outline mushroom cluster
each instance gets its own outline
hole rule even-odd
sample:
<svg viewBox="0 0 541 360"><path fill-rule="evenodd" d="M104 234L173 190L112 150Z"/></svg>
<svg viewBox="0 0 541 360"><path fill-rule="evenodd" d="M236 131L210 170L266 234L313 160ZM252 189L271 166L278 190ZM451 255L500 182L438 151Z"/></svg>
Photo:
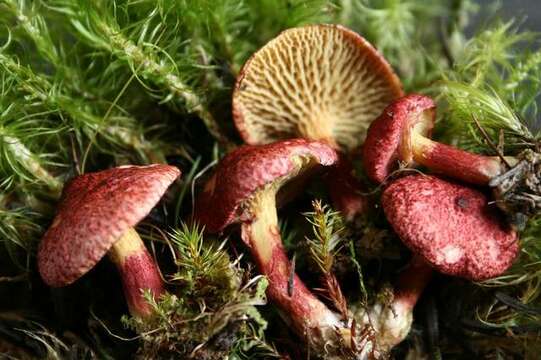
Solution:
<svg viewBox="0 0 541 360"><path fill-rule="evenodd" d="M279 309L286 323L316 352L323 352L327 357L353 354L358 359L384 355L408 335L413 320L412 311L423 290L430 280L433 269L441 273L476 281L487 279L503 273L512 263L518 252L517 233L504 222L497 207L490 205L488 197L479 190L433 176L423 175L406 176L391 183L383 192L382 203L387 219L397 234L414 255L410 265L398 278L393 301L389 304L377 303L368 309L353 310L346 320L331 310L308 289L296 274L285 252L278 227L277 206L287 196L295 195L290 191L281 191L297 184L323 166L332 166L338 159L338 155L328 143L301 139L295 139L256 146L244 145L224 157L207 183L197 202L195 220L204 225L209 232L220 233L232 224L240 224L241 238L250 250L259 270L269 281L267 296ZM356 336L367 325L377 332L373 338L368 339Z"/></svg>
<svg viewBox="0 0 541 360"><path fill-rule="evenodd" d="M397 235L413 254L410 266L401 276L396 287L394 300L390 306L377 305L368 312L362 310L361 314L371 319L382 336L379 344L383 349L388 350L403 340L409 331L412 319L412 310L422 291L429 281L431 269L450 276L455 276L474 281L481 281L501 275L511 266L519 251L518 236L514 226L506 221L499 207L483 190L471 186L486 186L518 162L512 158L479 156L429 139L434 126L436 105L432 99L426 96L412 94L394 101L371 123L363 149L363 161L364 169L369 178L384 186L381 202L386 218ZM392 179L393 172L400 167L410 167L421 165L436 173L456 180L450 181L437 176L416 174Z"/></svg>
<svg viewBox="0 0 541 360"><path fill-rule="evenodd" d="M488 190L491 183L501 193L502 175L517 172L522 159L483 156L466 152L430 139L435 124L436 104L430 97L416 94L403 96L400 81L384 58L361 36L341 26L311 25L285 31L254 54L246 63L237 80L233 95L233 115L235 124L246 144L237 148L223 157L197 197L193 219L209 233L220 234L236 225L240 228L240 235L259 271L268 280L267 297L278 309L285 322L307 345L311 353L327 358L365 359L382 357L408 336L413 320L413 308L435 272L476 282L500 275L510 267L520 250L516 228L508 224L500 209L506 206L492 202ZM79 176L66 185L55 218L42 240L38 255L38 267L43 280L52 287L66 286L83 276L106 254L118 268L130 314L140 318L152 316L152 309L143 295L148 290L156 299L166 291L159 269L134 228L152 209L181 172L176 168L166 165L120 167ZM409 266L398 275L392 300L349 309L339 315L313 292L295 272L295 266L288 258L280 233L277 210L281 204L292 199L312 176L324 173L331 200L346 220L352 220L367 210L367 201L360 193L362 186L354 174L352 160L360 160L369 179L382 186L381 205L387 221L412 255ZM400 166L412 167L423 166L437 175L403 173L396 177L391 176ZM368 326L375 332L372 337L362 335Z"/></svg>
<svg viewBox="0 0 541 360"><path fill-rule="evenodd" d="M367 176L376 182L381 183L400 165L410 167L421 165L433 172L469 184L491 187L498 205L508 216L513 224L519 228L524 226L524 218L535 214L539 209L539 194L541 190L538 179L541 161L540 156L527 150L516 157L500 156L485 156L471 153L430 139L436 116L436 103L429 97L417 94L411 94L398 99L387 106L380 116L371 123L363 149L362 160Z"/></svg>
<svg viewBox="0 0 541 360"><path fill-rule="evenodd" d="M407 337L413 320L412 311L434 271L475 281L483 280L500 275L511 265L518 252L518 235L483 191L470 185L485 186L517 163L516 159L476 155L430 140L435 118L435 102L428 97L415 94L403 96L399 80L388 64L366 40L346 28L330 25L312 25L285 31L254 54L245 64L238 78L233 95L233 115L236 127L247 144L223 158L196 203L195 220L204 225L209 232L220 233L232 224L240 224L241 238L250 250L259 270L269 280L268 297L279 309L285 321L312 350L323 357L344 356L359 359L382 356ZM440 177L419 175L407 176L385 185L382 197L382 206L387 219L398 236L413 254L410 266L399 275L391 304L375 303L369 308L354 309L344 318L333 312L307 288L296 274L284 250L277 224L277 205L296 193L282 190L303 182L318 167L327 166L327 181L330 198L346 220L351 220L367 209L366 199L358 193L362 184L354 177L350 159L358 156L361 145L364 170L371 180L382 184L401 164L407 166L422 165L435 172L462 182L451 182ZM376 332L372 337L358 336L368 325Z"/></svg>

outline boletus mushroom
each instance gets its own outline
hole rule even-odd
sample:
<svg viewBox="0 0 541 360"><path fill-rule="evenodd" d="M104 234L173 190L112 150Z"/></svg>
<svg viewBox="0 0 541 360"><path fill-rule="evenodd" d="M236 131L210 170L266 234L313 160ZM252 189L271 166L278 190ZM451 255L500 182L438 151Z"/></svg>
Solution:
<svg viewBox="0 0 541 360"><path fill-rule="evenodd" d="M483 156L458 149L448 145L436 142L430 139L436 116L436 103L429 97L417 94L410 94L399 99L390 104L370 126L363 148L363 164L367 174L372 180L381 183L393 171L399 167L399 162L405 166L422 165L433 171L471 184L486 185L495 177L504 173L507 169L506 164L498 157ZM515 163L514 159L508 158L508 162Z"/></svg>
<svg viewBox="0 0 541 360"><path fill-rule="evenodd" d="M306 139L324 141L341 152L338 170L329 176L330 193L334 204L346 218L352 218L365 207L366 200L357 194L359 183L352 173L351 165L341 163L349 161L345 155L357 149L364 139L368 126L390 102L403 95L400 81L384 58L377 52L371 44L358 34L344 27L336 25L310 25L284 31L255 53L246 63L238 76L233 95L233 115L236 126L245 142L252 145L265 144L284 139L301 137Z"/></svg>
<svg viewBox="0 0 541 360"><path fill-rule="evenodd" d="M394 181L385 190L382 196L382 204L386 216L395 231L407 247L433 267L437 268L439 272L476 281L480 281L500 275L511 265L518 252L518 235L507 223L496 205L490 203L489 198L481 191L464 185L444 180L434 176L422 175L412 175Z"/></svg>
<svg viewBox="0 0 541 360"><path fill-rule="evenodd" d="M181 174L176 167L165 165L151 165L149 166L124 166L79 176L70 181L64 188L55 218L42 239L38 253L38 266L40 274L45 283L53 287L61 287L71 284L93 268L106 253L119 270L127 303L131 314L143 318L152 314L150 306L143 297L143 290L150 290L155 298L164 293L164 286L158 268L134 227L139 222L147 215L158 202L172 182Z"/></svg>
<svg viewBox="0 0 541 360"><path fill-rule="evenodd" d="M260 272L268 278L267 295L278 307L284 319L299 336L306 341L314 351L321 351L335 347L349 333L339 316L333 312L312 293L294 273L286 254L281 239L278 224L276 199L280 190L285 184L305 175L317 166L331 166L337 161L337 153L326 143L301 139L295 139L258 146L245 145L226 155L218 165L216 171L207 183L196 204L195 220L204 225L206 230L213 233L220 233L230 224L241 223L241 237L250 250Z"/></svg>
<svg viewBox="0 0 541 360"><path fill-rule="evenodd" d="M432 176L412 175L393 181L383 192L382 203L385 214L392 227L406 246L413 252L413 258L409 267L401 274L395 289L395 295L390 304L376 304L368 313L364 313L364 322L372 324L378 333L377 339L378 347L386 352L402 341L408 334L413 320L412 311L423 290L431 278L432 269L444 274L476 281L484 280L500 275L508 269L518 253L518 235L506 222L496 206L490 204L487 196L478 190Z"/></svg>

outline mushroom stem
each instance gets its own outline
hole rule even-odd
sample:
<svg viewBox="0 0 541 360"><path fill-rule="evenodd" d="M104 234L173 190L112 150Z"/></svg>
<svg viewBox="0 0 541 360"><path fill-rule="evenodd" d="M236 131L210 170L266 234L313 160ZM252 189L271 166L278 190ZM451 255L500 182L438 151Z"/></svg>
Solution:
<svg viewBox="0 0 541 360"><path fill-rule="evenodd" d="M336 343L336 329L344 328L338 316L312 294L297 275L292 272L291 266L284 250L279 231L276 209L276 192L272 186L257 192L250 204L254 221L242 223L242 239L248 245L261 273L267 277L269 282L266 295L279 306L282 317L294 330L300 336L313 348L320 350L328 343Z"/></svg>
<svg viewBox="0 0 541 360"><path fill-rule="evenodd" d="M367 175L376 182L381 183L396 169L399 161L405 166L420 164L437 173L472 184L485 186L494 178L507 172L509 167L514 167L519 161L514 157L491 157L474 154L430 140L436 117L436 103L429 97L417 94L410 94L391 103L370 126L363 148L363 162Z"/></svg>
<svg viewBox="0 0 541 360"><path fill-rule="evenodd" d="M487 185L493 177L500 175L506 171L506 166L500 158L480 155L461 150L451 146L436 142L414 131L411 135L411 150L413 155L413 159L419 164L423 165L435 172L466 182L479 185ZM512 165L516 162L516 158L506 157L506 161Z"/></svg>
<svg viewBox="0 0 541 360"><path fill-rule="evenodd" d="M425 288L431 279L433 270L427 263L418 257L414 257L407 268L400 275L395 288L393 300L390 305L381 304L377 304L371 309L365 322L369 322L377 331L377 348L386 352L390 350L404 340L410 331L413 320L413 309Z"/></svg>
<svg viewBox="0 0 541 360"><path fill-rule="evenodd" d="M393 303L402 306L403 309L411 311L416 304L425 288L432 278L433 271L431 267L423 260L419 256L415 256L411 261L407 269L406 269L401 273L397 283Z"/></svg>
<svg viewBox="0 0 541 360"><path fill-rule="evenodd" d="M165 292L164 285L157 266L145 246L135 229L131 228L111 247L108 253L109 257L119 270L125 296L129 310L132 316L143 318L148 317L152 315L152 308L143 295L143 290L150 290L153 296L157 298Z"/></svg>
<svg viewBox="0 0 541 360"><path fill-rule="evenodd" d="M327 184L332 202L334 206L342 215L346 221L352 221L366 210L367 206L367 197L360 195L358 191L362 187L359 181L354 177L352 164L344 154L339 154L339 159L337 163L329 172L327 176Z"/></svg>

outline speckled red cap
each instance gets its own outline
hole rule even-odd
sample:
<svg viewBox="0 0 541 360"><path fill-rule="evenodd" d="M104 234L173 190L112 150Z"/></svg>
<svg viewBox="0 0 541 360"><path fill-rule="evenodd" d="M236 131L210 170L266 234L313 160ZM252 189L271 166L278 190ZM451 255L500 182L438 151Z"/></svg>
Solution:
<svg viewBox="0 0 541 360"><path fill-rule="evenodd" d="M238 148L224 157L219 164L213 176L207 183L196 205L195 218L200 224L204 225L207 231L214 232L219 232L229 225L237 221L242 214L242 203L251 198L256 191L277 180L285 178L293 172L308 165L308 159L312 163L327 166L334 164L337 160L337 153L326 143L301 139L294 139L265 145L256 146L246 145Z"/></svg>
<svg viewBox="0 0 541 360"><path fill-rule="evenodd" d="M480 191L432 176L414 175L395 180L384 192L382 199L384 212L395 231L412 252L419 255L432 266L443 273L478 281L498 276L507 270L517 255L519 248L518 235L506 223L494 204L489 204L489 199Z"/></svg>
<svg viewBox="0 0 541 360"><path fill-rule="evenodd" d="M380 183L394 170L398 167L399 160L409 165L413 162L409 133L415 131L424 136L430 137L435 119L436 105L431 98L417 94L410 94L395 101L385 108L381 115L372 122L368 130L366 139L363 145L363 163L367 176L374 181Z"/></svg>
<svg viewBox="0 0 541 360"><path fill-rule="evenodd" d="M79 176L66 185L53 222L42 239L38 253L38 266L42 279L49 285L55 287L65 286L75 281L89 270L107 253L110 248L129 228L133 227L146 216L158 202L172 182L181 174L176 167L165 165L151 165L149 166L125 166Z"/></svg>

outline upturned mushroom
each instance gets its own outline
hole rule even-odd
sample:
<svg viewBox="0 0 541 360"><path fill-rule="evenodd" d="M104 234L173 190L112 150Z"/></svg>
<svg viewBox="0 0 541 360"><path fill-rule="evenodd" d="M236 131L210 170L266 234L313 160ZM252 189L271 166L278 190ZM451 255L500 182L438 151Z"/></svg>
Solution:
<svg viewBox="0 0 541 360"><path fill-rule="evenodd" d="M158 202L171 184L181 173L176 167L164 165L152 165L148 166L125 166L79 176L74 179L64 187L61 200L54 220L42 239L38 253L38 266L40 274L45 283L53 287L61 287L71 284L93 268L106 253L119 270L127 303L131 314L143 318L152 315L152 309L143 296L143 290L150 290L154 297L159 297L165 290L158 268L134 227L139 222L145 217Z"/></svg>
<svg viewBox="0 0 541 360"><path fill-rule="evenodd" d="M382 203L385 214L392 227L404 243L414 255L409 267L402 273L396 286L395 296L390 305L378 304L367 313L363 313L365 323L371 323L378 333L377 339L379 348L386 352L402 341L408 334L413 320L412 315L413 308L431 277L432 269L444 274L461 277L469 280L480 281L500 275L508 269L518 253L518 234L508 226L495 206L489 204L489 199L481 192L466 186L446 181L433 176L411 175L394 181L385 190L382 197Z"/></svg>
<svg viewBox="0 0 541 360"><path fill-rule="evenodd" d="M335 205L350 220L365 207L366 200L358 194L359 182L353 175L346 155L359 147L363 140L368 126L381 112L386 105L403 94L400 81L389 65L370 43L353 31L338 25L310 25L284 31L255 53L246 63L238 76L233 95L233 113L235 124L245 142L252 145L265 144L280 140L299 137L326 142L341 152L339 164L346 162L329 176L330 193Z"/></svg>
<svg viewBox="0 0 541 360"><path fill-rule="evenodd" d="M436 113L436 104L431 98L417 94L411 94L392 102L370 126L363 148L363 164L367 174L373 181L382 182L394 170L398 168L400 162L405 166L411 166L417 164L423 165L433 171L471 184L486 185L495 177L504 173L507 169L506 165L501 158L478 155L447 145L433 141L430 138L434 125ZM514 159L508 158L511 163L515 163Z"/></svg>
<svg viewBox="0 0 541 360"><path fill-rule="evenodd" d="M266 276L269 282L266 294L278 307L284 319L300 337L306 341L313 350L318 351L335 348L342 339L341 332L349 333L346 325L342 323L340 317L329 309L306 287L300 278L293 273L282 243L278 226L276 198L280 190L285 184L305 175L316 166L331 166L337 161L337 153L325 143L300 139L296 139L258 146L245 145L226 155L218 165L214 174L207 183L196 205L195 220L204 225L206 230L213 233L219 233L232 224L241 223L241 237L250 250L260 272Z"/></svg>

